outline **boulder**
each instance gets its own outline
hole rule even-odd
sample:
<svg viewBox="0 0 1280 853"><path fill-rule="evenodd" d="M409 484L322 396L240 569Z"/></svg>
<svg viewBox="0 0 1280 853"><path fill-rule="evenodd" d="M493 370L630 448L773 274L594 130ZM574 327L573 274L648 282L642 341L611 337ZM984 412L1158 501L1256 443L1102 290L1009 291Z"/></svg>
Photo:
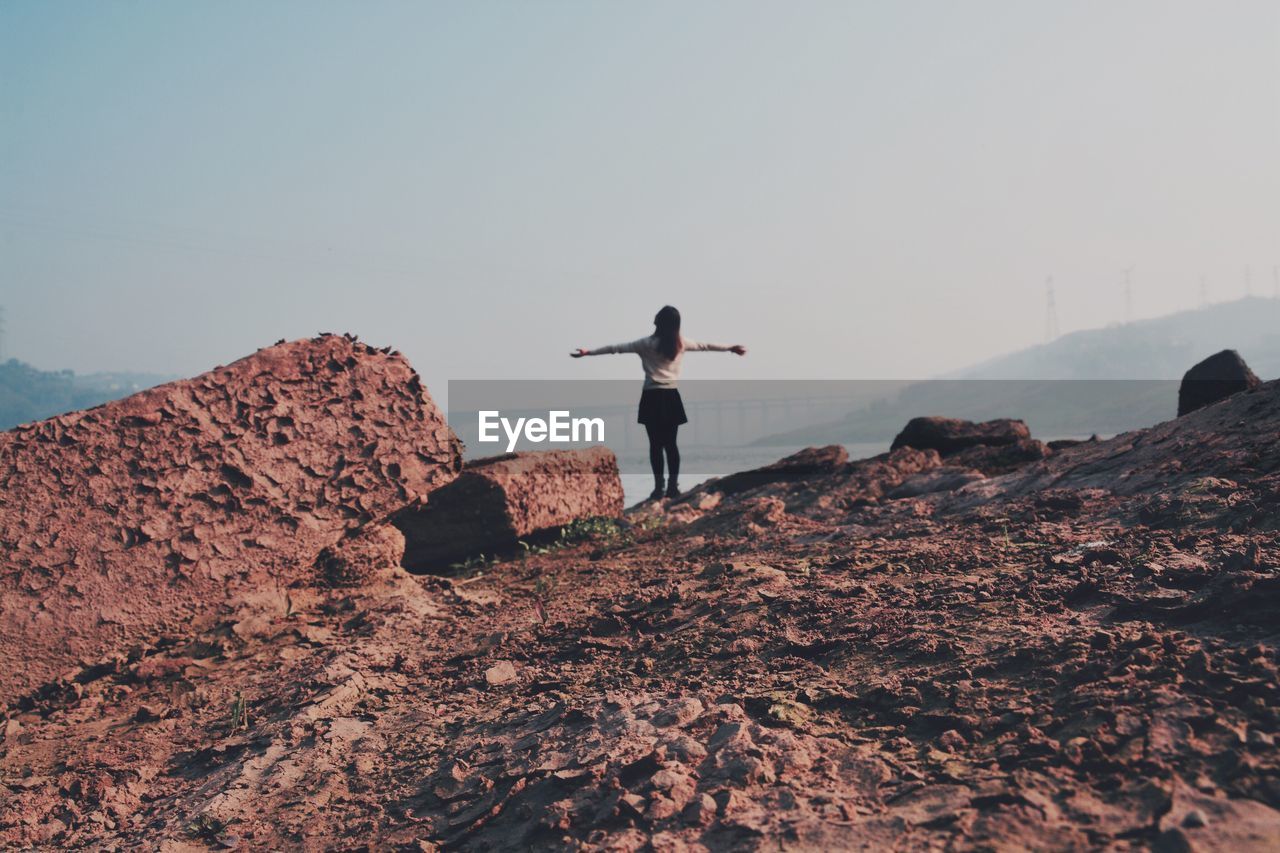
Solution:
<svg viewBox="0 0 1280 853"><path fill-rule="evenodd" d="M886 493L886 497L893 500L942 492L954 491L972 482L986 479L982 473L970 468L948 465L944 465L911 475Z"/></svg>
<svg viewBox="0 0 1280 853"><path fill-rule="evenodd" d="M910 447L920 450L932 449L944 456L977 446L997 446L1013 444L1030 438L1029 429L1022 420L1002 419L992 420L978 423L959 419L936 417L918 417L910 420L904 428L895 438L891 446L891 451L903 447Z"/></svg>
<svg viewBox="0 0 1280 853"><path fill-rule="evenodd" d="M1235 350L1224 350L1198 363L1185 373L1179 389L1177 416L1181 416L1212 404L1241 391L1252 390L1262 383Z"/></svg>
<svg viewBox="0 0 1280 853"><path fill-rule="evenodd" d="M786 506L791 512L809 508L825 513L824 508L837 508L841 512L878 503L891 491L913 475L942 465L940 454L933 450L922 451L907 447L869 458L850 461L830 476L809 483L806 487L786 496ZM763 490L764 495L772 494L769 490Z"/></svg>
<svg viewBox="0 0 1280 853"><path fill-rule="evenodd" d="M849 462L848 451L842 445L829 445L822 447L809 447L768 465L756 469L732 474L707 484L707 489L726 494L736 494L765 484L804 479L836 473Z"/></svg>
<svg viewBox="0 0 1280 853"><path fill-rule="evenodd" d="M988 476L996 476L1012 472L1030 463L1046 458L1052 454L1050 447L1036 439L1022 439L1014 443L992 446L987 445L971 447L948 456L948 464L973 468Z"/></svg>
<svg viewBox="0 0 1280 853"><path fill-rule="evenodd" d="M938 467L942 464L940 456L936 450L919 450L908 447L903 447L878 456L850 463L846 474L839 479L843 481L838 488L847 500L875 502L911 476Z"/></svg>
<svg viewBox="0 0 1280 853"><path fill-rule="evenodd" d="M389 519L404 535L406 543L403 566L416 573L444 569L452 562L482 554L491 555L514 548L519 541L550 532L578 519L620 516L623 506L623 494L616 457L605 447L587 449L512 453L468 462L457 480L433 493L428 502L416 502L394 513Z"/></svg>
<svg viewBox="0 0 1280 853"><path fill-rule="evenodd" d="M165 636L183 636L218 614L220 606L242 591L301 580L311 583L316 555L351 529L422 497L453 479L461 468L460 445L406 359L391 351L372 348L347 336L326 336L276 345L197 377L160 386L106 405L31 424L0 435L0 655L14 665L0 668L0 705L13 702L81 666Z"/></svg>

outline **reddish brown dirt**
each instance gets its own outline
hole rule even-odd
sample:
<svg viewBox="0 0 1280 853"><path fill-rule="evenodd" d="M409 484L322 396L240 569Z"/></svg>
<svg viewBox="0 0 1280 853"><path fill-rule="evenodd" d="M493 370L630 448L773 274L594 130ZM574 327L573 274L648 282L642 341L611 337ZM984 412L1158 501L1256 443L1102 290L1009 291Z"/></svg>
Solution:
<svg viewBox="0 0 1280 853"><path fill-rule="evenodd" d="M770 482L729 495L705 486L674 506L629 514L629 527L459 578L412 577L388 567L351 588L287 587L240 598L222 620L182 644L137 651L61 686L10 719L0 750L0 838L11 845L276 849L908 849L1275 849L1280 842L1280 699L1276 655L1280 584L1280 387L1273 383L1166 425L1064 450L999 478L958 478L912 498L887 495L941 465L936 453L904 449L877 460L816 466L811 476Z"/></svg>
<svg viewBox="0 0 1280 853"><path fill-rule="evenodd" d="M294 579L308 569L316 553L346 529L382 515L454 478L460 466L460 446L405 358L344 337L326 336L277 345L195 378L168 384L111 404L27 426L0 435L0 656L15 664L0 668L0 703L12 703L60 676L71 676L125 650L191 634L191 627L241 590Z"/></svg>

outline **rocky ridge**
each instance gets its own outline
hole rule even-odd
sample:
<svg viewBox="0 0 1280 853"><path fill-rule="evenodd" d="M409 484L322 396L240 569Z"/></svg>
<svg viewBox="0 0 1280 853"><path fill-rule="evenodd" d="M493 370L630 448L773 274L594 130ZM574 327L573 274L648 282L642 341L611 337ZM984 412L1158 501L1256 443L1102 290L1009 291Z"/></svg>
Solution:
<svg viewBox="0 0 1280 853"><path fill-rule="evenodd" d="M0 747L0 838L12 845L172 848L737 850L742 849L1274 849L1280 842L1280 704L1274 615L1280 602L1280 387L1272 382L1152 428L986 468L908 446L866 461L818 448L758 476L705 484L674 504L648 505L554 545L452 576L411 576L391 564L356 573L348 586L297 581L233 598L216 621L174 645L143 647L11 710ZM395 541L349 547L354 561L394 562Z"/></svg>

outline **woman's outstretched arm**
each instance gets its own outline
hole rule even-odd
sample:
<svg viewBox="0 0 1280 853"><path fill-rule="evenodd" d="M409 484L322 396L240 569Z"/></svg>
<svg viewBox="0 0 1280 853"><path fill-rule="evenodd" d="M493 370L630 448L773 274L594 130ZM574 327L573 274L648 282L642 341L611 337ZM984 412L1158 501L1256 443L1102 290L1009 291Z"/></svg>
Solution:
<svg viewBox="0 0 1280 853"><path fill-rule="evenodd" d="M739 344L731 345L727 345L694 341L685 338L684 343L685 349L689 351L703 351L732 352L740 356L745 355L747 351L745 347Z"/></svg>
<svg viewBox="0 0 1280 853"><path fill-rule="evenodd" d="M609 345L590 350L581 348L571 351L570 355L574 358L597 355L627 353L637 353L648 342L649 338L642 338L631 342Z"/></svg>

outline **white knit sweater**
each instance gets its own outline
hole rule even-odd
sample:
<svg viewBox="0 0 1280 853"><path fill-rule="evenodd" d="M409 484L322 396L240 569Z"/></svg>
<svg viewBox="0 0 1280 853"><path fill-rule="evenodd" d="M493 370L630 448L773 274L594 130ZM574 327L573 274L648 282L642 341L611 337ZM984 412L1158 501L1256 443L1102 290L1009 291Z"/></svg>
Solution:
<svg viewBox="0 0 1280 853"><path fill-rule="evenodd" d="M660 351L658 337L648 336L631 342L605 346L587 351L586 355L596 355L626 353L634 353L640 356L645 376L644 388L675 388L680 374L683 354L687 351L730 351L730 345L698 342L682 337L683 346L672 360Z"/></svg>

